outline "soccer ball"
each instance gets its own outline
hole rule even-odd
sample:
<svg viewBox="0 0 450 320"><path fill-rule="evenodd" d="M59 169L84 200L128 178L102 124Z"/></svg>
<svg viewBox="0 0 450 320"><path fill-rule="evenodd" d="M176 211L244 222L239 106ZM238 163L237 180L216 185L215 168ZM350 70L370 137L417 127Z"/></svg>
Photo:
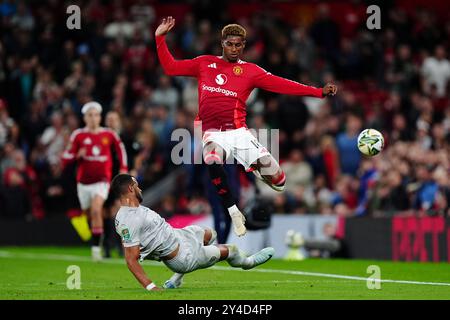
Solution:
<svg viewBox="0 0 450 320"><path fill-rule="evenodd" d="M378 131L374 129L364 129L359 135L357 140L357 144L359 151L363 154L367 156L372 156L376 155L381 152L384 146L384 138L382 134Z"/></svg>

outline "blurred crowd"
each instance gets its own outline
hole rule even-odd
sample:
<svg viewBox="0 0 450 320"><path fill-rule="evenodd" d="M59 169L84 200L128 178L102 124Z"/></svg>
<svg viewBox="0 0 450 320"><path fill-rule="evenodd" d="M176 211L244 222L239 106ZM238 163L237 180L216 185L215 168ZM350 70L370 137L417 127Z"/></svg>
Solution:
<svg viewBox="0 0 450 320"><path fill-rule="evenodd" d="M248 3L258 8L252 14L234 18L239 2L191 0L187 2L169 1L170 8L178 15L176 28L166 38L176 58L191 58L201 54L221 55L220 30L226 23L237 22L246 27L248 36L244 59L258 64L274 74L319 87L328 82L335 82L339 87L338 96L324 100L273 94L256 89L248 101L248 123L251 128L271 128L280 130L280 162L287 175L287 191L280 194L256 182L263 196L271 200L277 213L392 216L401 214L434 215L450 215L450 61L450 21L431 8L421 7L409 12L391 1L383 8L382 30L368 30L365 23L367 3L353 0L347 10L339 13L344 19L337 19L332 1L310 2L314 19L296 22L286 19L269 5L260 5L256 0ZM192 131L197 108L197 88L195 80L182 77L170 78L163 74L156 55L153 32L161 16L162 1L126 0L104 1L99 0L62 2L53 0L35 2L1 0L0 9L0 216L38 218L68 212L77 207L74 167L62 169L60 158L72 131L83 125L80 109L83 104L92 100L100 102L104 109L104 124L117 132L125 144L131 173L138 178L143 189L148 189L178 167L171 162L171 132L178 127ZM175 192L163 198L159 210L165 214L209 212L202 178L188 167L184 179ZM386 149L377 157L363 158L355 146L358 133L365 128L374 128L382 132L386 141ZM66 7L71 4L80 5L82 18L80 30L68 30ZM246 202L255 191L253 179L240 170L242 203Z"/></svg>

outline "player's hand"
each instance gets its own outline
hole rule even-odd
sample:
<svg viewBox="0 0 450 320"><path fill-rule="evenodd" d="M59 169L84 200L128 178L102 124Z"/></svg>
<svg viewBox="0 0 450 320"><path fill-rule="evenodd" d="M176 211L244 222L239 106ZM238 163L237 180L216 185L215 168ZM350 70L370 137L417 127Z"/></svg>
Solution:
<svg viewBox="0 0 450 320"><path fill-rule="evenodd" d="M76 158L77 156L77 159L83 158L86 154L87 153L87 149L85 148L81 148L78 152Z"/></svg>
<svg viewBox="0 0 450 320"><path fill-rule="evenodd" d="M170 16L166 18L163 18L162 22L157 28L155 32L155 36L159 36L166 35L175 25L175 19L171 16Z"/></svg>
<svg viewBox="0 0 450 320"><path fill-rule="evenodd" d="M323 96L334 96L337 92L337 86L333 84L329 83L323 87Z"/></svg>

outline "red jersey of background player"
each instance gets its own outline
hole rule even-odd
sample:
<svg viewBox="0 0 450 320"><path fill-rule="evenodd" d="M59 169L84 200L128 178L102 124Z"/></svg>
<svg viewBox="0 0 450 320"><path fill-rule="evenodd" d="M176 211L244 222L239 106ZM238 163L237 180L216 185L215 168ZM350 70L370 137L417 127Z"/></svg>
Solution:
<svg viewBox="0 0 450 320"><path fill-rule="evenodd" d="M246 100L254 88L259 88L269 91L283 94L307 96L323 98L323 89L304 85L297 82L273 75L255 64L239 60L234 63L228 62L217 56L205 55L187 60L175 60L169 51L164 36L156 36L157 53L162 66L167 75L190 76L198 78L199 110L196 120L200 120L204 131L214 128L219 130L234 129L246 126Z"/></svg>
<svg viewBox="0 0 450 320"><path fill-rule="evenodd" d="M111 146L113 145L117 154L120 165L120 170L127 171L127 156L124 146L119 137L115 132L109 129L100 127L96 133L91 132L85 128L78 129L73 132L70 138L70 146L64 153L62 157L64 165L77 160L78 166L76 181L83 184L90 184L100 182L110 182L112 177L112 169L113 161L111 153ZM85 156L78 159L75 158L81 148L86 148L86 152Z"/></svg>

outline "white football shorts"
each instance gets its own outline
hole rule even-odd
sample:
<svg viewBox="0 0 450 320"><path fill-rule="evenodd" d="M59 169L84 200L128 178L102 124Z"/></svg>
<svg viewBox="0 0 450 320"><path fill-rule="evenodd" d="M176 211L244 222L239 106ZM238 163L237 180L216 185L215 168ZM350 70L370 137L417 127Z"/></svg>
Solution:
<svg viewBox="0 0 450 320"><path fill-rule="evenodd" d="M91 207L91 202L94 197L98 195L99 196L106 200L108 195L110 185L106 182L97 182L99 183L87 184L77 183L77 193L80 204L82 210L85 210Z"/></svg>
<svg viewBox="0 0 450 320"><path fill-rule="evenodd" d="M178 229L174 229L179 240L179 244L180 246L178 254L173 258L169 260L163 260L163 263L174 272L179 273L188 273L198 269L208 268L218 262L220 258L220 249L214 245L210 245L204 246L203 243L205 229L199 226L193 225Z"/></svg>
<svg viewBox="0 0 450 320"><path fill-rule="evenodd" d="M241 164L243 165L246 171L250 170L251 165L261 158L270 154L266 147L264 147L250 131L248 128L243 127L238 129L223 131L205 131L202 141L204 149L209 142L213 142L220 146L225 152L227 159L232 156Z"/></svg>

